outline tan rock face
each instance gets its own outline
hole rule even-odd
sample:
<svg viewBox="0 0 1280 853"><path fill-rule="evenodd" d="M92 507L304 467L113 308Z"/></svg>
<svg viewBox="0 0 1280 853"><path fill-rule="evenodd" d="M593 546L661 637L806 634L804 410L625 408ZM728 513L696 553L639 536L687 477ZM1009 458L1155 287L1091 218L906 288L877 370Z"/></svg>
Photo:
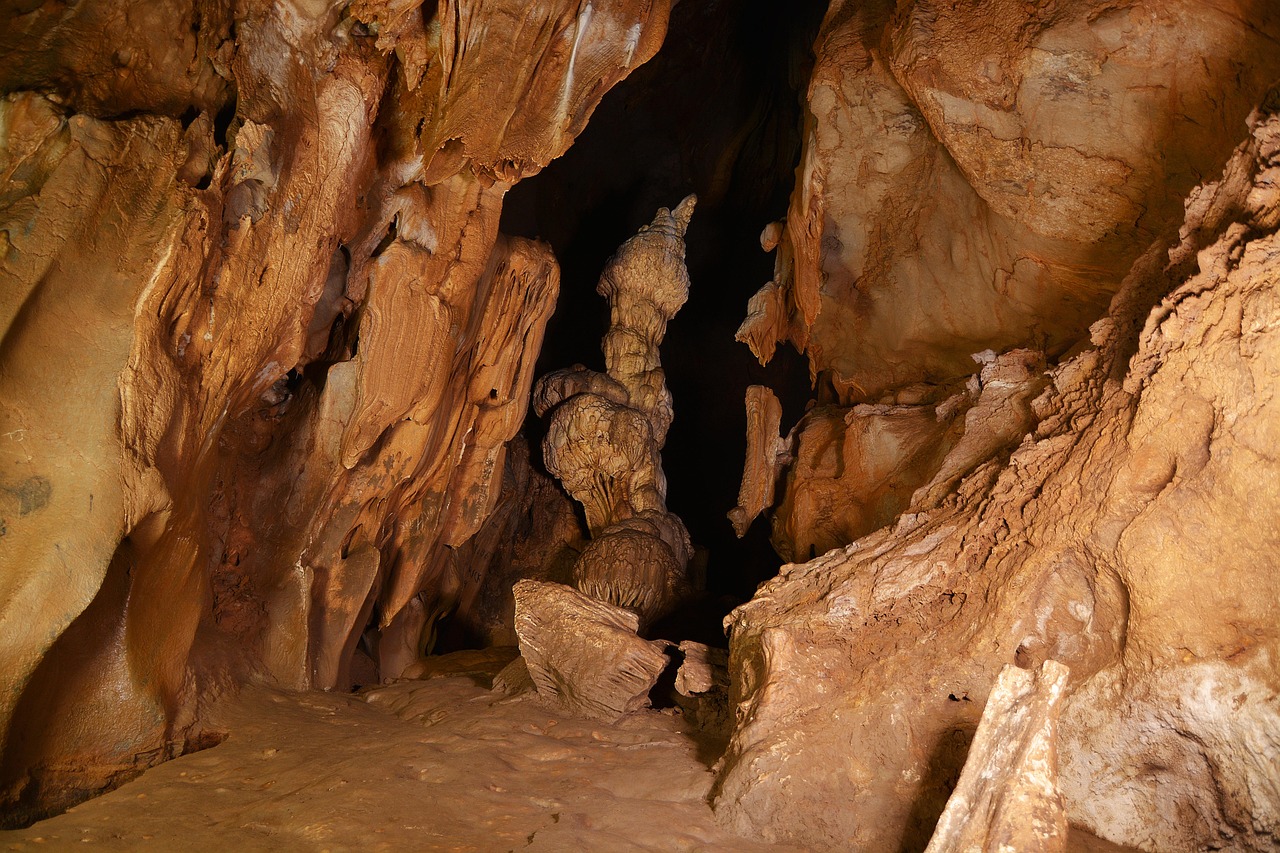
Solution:
<svg viewBox="0 0 1280 853"><path fill-rule="evenodd" d="M505 445L523 422L541 337L559 287L556 263L545 245L498 234L499 210L509 185L565 151L605 91L655 52L666 30L667 2L447 3L333 3L165 4L17 4L0 39L1 111L0 278L4 310L0 356L0 506L5 534L0 559L0 730L5 737L4 802L36 806L74 797L84 766L113 778L187 747L201 695L252 676L295 687L346 687L351 654L371 617L390 630L404 649L482 584L452 557L478 531L498 500ZM28 775L51 762L66 770Z"/></svg>
<svg viewBox="0 0 1280 853"><path fill-rule="evenodd" d="M737 723L718 790L717 811L730 825L819 850L922 848L959 774L982 708L1002 667L1036 668L1049 659L1069 665L1059 728L1060 787L1068 820L1106 839L1141 849L1273 849L1280 827L1275 656L1280 650L1274 524L1280 493L1268 449L1278 420L1268 389L1280 378L1280 304L1275 299L1280 257L1275 170L1280 162L1280 99L1272 92L1251 122L1251 137L1232 156L1221 179L1192 192L1179 237L1155 242L1138 260L1082 350L1049 371L1047 387L1029 404L1035 423L1009 457L973 464L982 435L997 447L1010 421L986 416L972 425L941 466L956 485L938 502L931 487L919 490L898 522L806 564L790 566L729 618Z"/></svg>
<svg viewBox="0 0 1280 853"><path fill-rule="evenodd" d="M649 692L668 663L664 642L641 639L636 633L639 625L637 614L560 584L523 580L515 585L516 616L515 623L522 657L540 698L575 714L611 723L649 704Z"/></svg>
<svg viewBox="0 0 1280 853"><path fill-rule="evenodd" d="M1057 778L1057 724L1062 695L1068 683L1068 669L1055 661L1045 661L1035 674L1010 664L1002 670L988 699L957 786L950 797L925 853L941 853L1021 851L1028 853L1058 853L1067 849L1067 822Z"/></svg>
<svg viewBox="0 0 1280 853"><path fill-rule="evenodd" d="M1145 246L1178 225L1184 196L1198 181L1213 176L1239 138L1243 120L1280 72L1280 16L1256 3L1144 2L1117 8L1112 3L913 2L831 3L815 48L816 63L809 87L805 148L787 218L764 229L761 245L777 252L775 277L752 299L738 336L763 361L771 358L777 341L789 341L806 354L823 404L943 403L973 371L973 354L1028 348L1058 359L1101 314ZM793 485L777 508L774 543L786 559L803 559L872 531L904 508L906 493L937 474L937 444L958 440L957 429L923 431L928 412L869 420L832 411L797 427ZM863 459L847 475L832 448L841 445ZM876 441L867 432L904 438Z"/></svg>

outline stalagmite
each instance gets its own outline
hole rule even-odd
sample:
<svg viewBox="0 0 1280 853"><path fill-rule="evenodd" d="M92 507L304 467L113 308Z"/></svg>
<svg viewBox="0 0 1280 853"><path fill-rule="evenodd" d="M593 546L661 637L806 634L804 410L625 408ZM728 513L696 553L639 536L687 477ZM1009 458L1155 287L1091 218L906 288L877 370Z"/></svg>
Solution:
<svg viewBox="0 0 1280 853"><path fill-rule="evenodd" d="M607 262L597 290L610 301L611 326L602 343L608 372L601 375L578 367L549 374L537 383L533 394L538 411L551 415L543 450L547 468L583 506L592 539L573 570L576 588L604 601L635 611L643 627L671 608L687 588L685 571L693 550L682 522L666 510L666 484L659 455L674 415L658 352L668 322L687 300L689 284L684 238L697 198L689 195L673 211L664 208Z"/></svg>

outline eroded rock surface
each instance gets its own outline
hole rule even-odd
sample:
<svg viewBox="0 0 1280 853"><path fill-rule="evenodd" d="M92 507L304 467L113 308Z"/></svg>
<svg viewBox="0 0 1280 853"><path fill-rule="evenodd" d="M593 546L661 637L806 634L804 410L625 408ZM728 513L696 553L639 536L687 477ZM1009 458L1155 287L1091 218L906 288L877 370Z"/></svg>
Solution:
<svg viewBox="0 0 1280 853"><path fill-rule="evenodd" d="M830 4L818 41L808 92L805 148L786 219L765 229L761 245L776 252L776 276L751 300L739 336L764 361L786 340L807 354L821 405L941 405L973 374L972 355L1026 348L1056 360L1086 335L1147 245L1177 228L1186 192L1216 173L1240 138L1245 117L1280 73L1280 16L1273 4L1150 0L1118 6L1099 0L1052 4L836 1ZM792 500L773 529L775 545L788 560L849 542L896 517L909 490L933 477L942 456L920 450L958 439L959 427L923 434L927 412L868 420L834 411L812 416L795 430ZM841 507L826 511L835 463L812 457L843 442L854 457L839 489L852 497ZM861 433L883 431L884 440L865 444Z"/></svg>
<svg viewBox="0 0 1280 853"><path fill-rule="evenodd" d="M631 611L607 603L560 584L524 580L515 584L515 623L522 658L539 696L573 713L611 723L648 705L650 691L668 664L664 642L644 640L637 636L638 617Z"/></svg>
<svg viewBox="0 0 1280 853"><path fill-rule="evenodd" d="M1067 834L1066 816L1057 782L1057 717L1069 674L1066 668L1055 661L1045 661L1035 673L1008 664L1001 672L989 696L957 786L948 801L925 853L1004 853L1059 853L1066 850Z"/></svg>
<svg viewBox="0 0 1280 853"><path fill-rule="evenodd" d="M1010 456L977 463L958 443L950 455L965 472L942 500L924 488L895 524L803 565L790 565L729 619L737 723L718 788L717 811L729 826L821 850L922 848L959 774L982 708L1003 666L1034 668L1051 659L1070 666L1059 728L1060 786L1068 820L1107 840L1147 851L1199 849L1271 850L1280 834L1280 708L1274 660L1280 651L1280 602L1273 556L1280 543L1271 520L1280 509L1280 482L1270 450L1280 418L1269 390L1280 380L1280 186L1280 97L1273 91L1249 122L1250 136L1231 157L1221 178L1192 192L1178 237L1155 241L1138 260L1080 351L1049 369L1047 387L1029 403L1035 421Z"/></svg>
<svg viewBox="0 0 1280 853"><path fill-rule="evenodd" d="M540 341L558 289L558 268L546 245L497 233L505 191L565 151L608 89L653 55L665 34L669 2L498 2L210 3L139 0L121 4L10 3L0 46L0 268L3 341L0 345L0 593L0 736L5 752L1 803L15 815L63 804L198 743L200 702L233 684L261 678L289 687L347 688L355 649L370 623L390 634L385 662L395 668L412 659L440 617L473 598L483 579L456 558L497 504L506 444L523 422Z"/></svg>

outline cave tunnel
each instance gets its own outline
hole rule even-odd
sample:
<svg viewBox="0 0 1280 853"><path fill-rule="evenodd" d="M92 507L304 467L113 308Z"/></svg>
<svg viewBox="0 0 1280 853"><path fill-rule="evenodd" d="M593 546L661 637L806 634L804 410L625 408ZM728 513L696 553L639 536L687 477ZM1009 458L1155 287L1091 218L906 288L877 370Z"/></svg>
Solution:
<svg viewBox="0 0 1280 853"><path fill-rule="evenodd" d="M78 0L0 1L0 840L5 849L627 851L1269 851L1280 838L1280 537L1277 533L1280 344L1280 8L1265 0L1062 0L1046 3L915 0L437 0Z"/></svg>
<svg viewBox="0 0 1280 853"><path fill-rule="evenodd" d="M762 225L784 216L800 154L803 97L812 45L824 9L821 3L798 4L783 11L762 1L677 4L664 47L652 61L607 94L575 146L539 174L518 184L505 199L503 232L547 239L562 264L562 293L538 362L538 375L578 362L601 368L600 340L608 329L608 306L596 292L596 282L611 252L663 207L672 207L688 193L697 193L698 204L687 240L691 295L670 326L661 349L677 415L663 451L671 509L685 520L695 544L708 550L707 587L711 592L744 601L779 567L764 524L754 525L746 542L735 537L725 515L736 503L744 449L745 421L742 402L747 385L769 385L785 398L788 424L797 421L810 397L808 364L790 347L764 367L734 336L750 296L773 275L773 258L759 248ZM531 422L530 436L536 444L542 432Z"/></svg>

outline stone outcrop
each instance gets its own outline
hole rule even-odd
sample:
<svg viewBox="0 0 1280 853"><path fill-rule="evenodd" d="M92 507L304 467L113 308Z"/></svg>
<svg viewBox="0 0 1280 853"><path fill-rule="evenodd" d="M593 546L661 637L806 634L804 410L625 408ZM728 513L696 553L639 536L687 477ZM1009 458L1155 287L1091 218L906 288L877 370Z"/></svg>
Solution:
<svg viewBox="0 0 1280 853"><path fill-rule="evenodd" d="M1183 198L1198 182L1215 174L1239 139L1243 120L1280 73L1280 17L1258 3L1145 0L1120 7L1098 0L1053 4L835 1L831 3L817 42L807 97L806 141L787 217L765 229L761 245L776 250L774 279L753 298L738 336L764 361L787 340L807 355L821 404L840 407L808 417L794 432L790 504L775 506L774 543L786 559L799 559L854 540L896 517L911 489L932 478L941 459L936 445L956 440L962 424L927 426L929 412L850 414L851 406L940 405L964 387L976 352L1031 348L1054 362L1075 345L1100 315L1145 247L1178 226ZM814 459L842 443L858 460L846 476L835 460ZM846 499L824 518L835 482ZM885 438L866 447L867 431Z"/></svg>
<svg viewBox="0 0 1280 853"><path fill-rule="evenodd" d="M505 2L206 3L132 0L118 4L21 3L7 13L0 45L0 175L1 381L0 736L5 748L3 803L35 808L66 802L198 742L199 700L245 679L262 678L290 687L346 688L353 651L371 621L407 650L482 582L455 559L497 503L505 445L523 422L541 338L558 289L558 268L546 245L497 233L505 191L565 151L608 89L655 53L665 33L669 2Z"/></svg>
<svg viewBox="0 0 1280 853"><path fill-rule="evenodd" d="M603 602L561 584L524 580L514 586L516 608L515 623L522 658L540 698L553 703L574 714L611 723L649 704L649 693L668 664L665 642L645 640L636 635L639 622L635 612Z"/></svg>
<svg viewBox="0 0 1280 853"><path fill-rule="evenodd" d="M802 565L790 565L729 619L737 723L717 791L720 818L742 830L832 851L922 848L960 773L979 715L1002 668L1059 661L1071 668L1060 707L1059 782L1068 821L1112 842L1148 851L1190 849L1270 850L1280 835L1280 749L1275 660L1280 650L1275 517L1280 497L1272 449L1279 418L1269 389L1280 379L1280 184L1280 95L1272 91L1249 122L1250 136L1229 159L1222 177L1191 192L1178 235L1151 243L1078 349L1049 369L1045 389L1029 402L1035 420L1007 459L956 445L940 468L954 487L921 489L896 523ZM970 429L964 443L972 449L1005 444L1012 421L998 418Z"/></svg>
<svg viewBox="0 0 1280 853"><path fill-rule="evenodd" d="M1057 661L1045 661L1035 674L1010 664L1002 670L989 696L955 790L948 801L925 853L1004 853L1061 853L1066 850L1067 832L1066 816L1057 782L1057 721L1061 699L1070 673Z"/></svg>

